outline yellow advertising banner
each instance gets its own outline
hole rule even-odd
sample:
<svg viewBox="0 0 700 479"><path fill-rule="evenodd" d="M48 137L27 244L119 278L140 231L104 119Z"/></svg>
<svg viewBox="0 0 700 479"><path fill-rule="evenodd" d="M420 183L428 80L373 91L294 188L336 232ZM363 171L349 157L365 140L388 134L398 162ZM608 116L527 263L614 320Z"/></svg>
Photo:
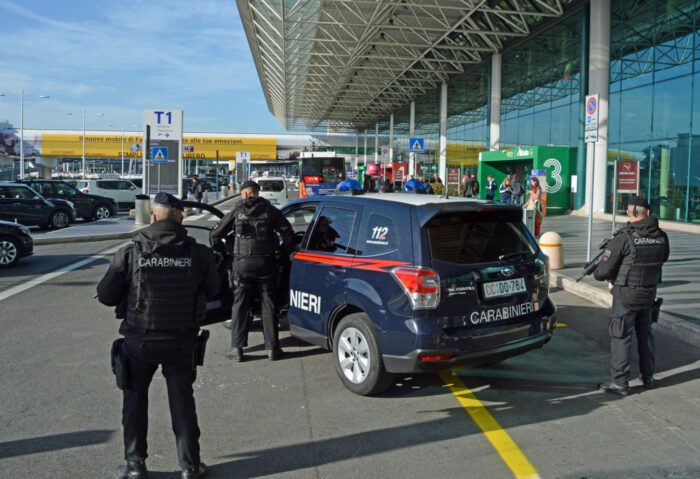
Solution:
<svg viewBox="0 0 700 479"><path fill-rule="evenodd" d="M277 160L277 147L275 138L251 138L200 136L185 135L183 143L183 158L188 159L198 159L213 160L217 158L217 151L220 160L235 160L237 152L249 152L253 161L272 160ZM124 135L122 144L122 135L89 135L85 136L85 155L89 158L120 158L123 152L125 158L142 158L142 135ZM82 134L43 133L37 143L41 156L69 158L82 156Z"/></svg>
<svg viewBox="0 0 700 479"><path fill-rule="evenodd" d="M479 155L480 152L486 151L485 145L483 146L469 145L457 143L447 143L447 165L454 166L477 168Z"/></svg>

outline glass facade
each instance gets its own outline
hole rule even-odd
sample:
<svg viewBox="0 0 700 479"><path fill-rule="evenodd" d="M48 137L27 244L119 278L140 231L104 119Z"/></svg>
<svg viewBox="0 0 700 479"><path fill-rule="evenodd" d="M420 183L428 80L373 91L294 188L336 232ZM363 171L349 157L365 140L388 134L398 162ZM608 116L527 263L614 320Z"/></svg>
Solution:
<svg viewBox="0 0 700 479"><path fill-rule="evenodd" d="M640 194L646 196L661 219L700 223L700 0L611 0L610 86L606 212L612 211L613 167L615 160L636 160L640 162ZM540 145L565 146L576 149L582 147L582 105L584 93L581 71L587 47L584 32L586 9L581 8L524 39L514 41L502 52L502 74L500 138L501 148ZM489 101L490 57L481 63L465 66L467 72L450 80L448 86L447 163L467 171L476 170L479 152L487 149L489 137ZM436 171L438 162L440 88L436 87L416 100L415 136L426 137L426 153L416 158L426 176ZM394 113L394 161L408 161L409 104ZM387 145L389 124L388 118L380 123L380 145ZM624 207L626 198L618 195L619 211ZM585 154L579 149L579 163Z"/></svg>
<svg viewBox="0 0 700 479"><path fill-rule="evenodd" d="M447 140L447 165L452 166L458 166L465 172L476 173L478 162L479 152L487 150L488 140L488 112L490 69L489 62L485 61L480 64L467 67L468 72L455 78L448 83Z"/></svg>
<svg viewBox="0 0 700 479"><path fill-rule="evenodd" d="M612 192L613 162L617 159L639 160L640 164L640 193L649 199L654 212L662 219L700 223L700 0L619 0L612 2L611 25L610 101L608 160L608 179L606 211L612 211ZM618 210L624 207L624 195L618 195Z"/></svg>
<svg viewBox="0 0 700 479"><path fill-rule="evenodd" d="M568 17L552 27L512 47L502 54L501 148L536 145L578 146L580 135L580 121L582 45L582 11Z"/></svg>

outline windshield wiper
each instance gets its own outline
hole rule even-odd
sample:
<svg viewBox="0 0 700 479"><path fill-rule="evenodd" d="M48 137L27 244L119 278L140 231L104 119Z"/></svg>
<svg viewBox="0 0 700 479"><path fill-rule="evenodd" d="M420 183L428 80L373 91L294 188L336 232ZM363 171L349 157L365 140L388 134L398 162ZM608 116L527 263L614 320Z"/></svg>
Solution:
<svg viewBox="0 0 700 479"><path fill-rule="evenodd" d="M532 253L528 251L521 251L517 252L514 252L500 255L498 258L500 260L504 260L523 255L531 255Z"/></svg>

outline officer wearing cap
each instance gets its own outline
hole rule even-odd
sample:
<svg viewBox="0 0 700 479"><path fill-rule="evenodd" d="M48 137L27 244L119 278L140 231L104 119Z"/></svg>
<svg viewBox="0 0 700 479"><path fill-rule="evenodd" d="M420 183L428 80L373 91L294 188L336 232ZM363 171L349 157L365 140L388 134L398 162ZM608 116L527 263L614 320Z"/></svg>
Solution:
<svg viewBox="0 0 700 479"><path fill-rule="evenodd" d="M652 312L656 296L657 285L661 283L662 275L662 266L668 259L670 253L668 236L659 227L658 219L651 216L651 207L645 198L637 196L630 199L627 206L628 224L617 232L607 245L600 262L594 272L595 279L610 282L612 286L613 304L609 327L609 332L611 339L611 380L598 386L603 391L623 396L629 395L630 361L632 334L636 333L640 372L644 389L654 388L654 339L652 331L653 316Z"/></svg>
<svg viewBox="0 0 700 479"><path fill-rule="evenodd" d="M231 348L226 356L238 362L244 361L243 348L247 345L248 327L248 319L251 303L259 289L260 294L263 329L268 358L274 361L282 354L278 339L278 324L275 311L274 288L276 277L275 252L279 243L277 235L281 237L283 250L292 251L295 244L295 236L291 225L278 209L267 200L259 196L260 187L255 181L247 181L242 184L240 199L233 208L212 231L211 240L215 248L222 248L221 240L225 239L227 252L233 256L232 273L234 288L234 301L232 311Z"/></svg>
<svg viewBox="0 0 700 479"><path fill-rule="evenodd" d="M148 389L154 374L160 365L166 380L173 428L176 437L177 451L183 479L203 477L205 467L200 461L199 431L192 385L195 378L193 363L199 325L206 315L206 298L214 295L219 291L220 283L213 254L206 246L197 244L182 225L183 215L181 202L168 193L158 193L154 199L150 225L142 230L131 243L117 252L108 271L97 287L99 301L105 305L117 307L117 317L122 320L119 332L126 338L119 345L118 357L123 358L128 376L128 384L124 386L122 417L124 437L126 465L118 468L117 477L135 479L146 478L148 403Z"/></svg>

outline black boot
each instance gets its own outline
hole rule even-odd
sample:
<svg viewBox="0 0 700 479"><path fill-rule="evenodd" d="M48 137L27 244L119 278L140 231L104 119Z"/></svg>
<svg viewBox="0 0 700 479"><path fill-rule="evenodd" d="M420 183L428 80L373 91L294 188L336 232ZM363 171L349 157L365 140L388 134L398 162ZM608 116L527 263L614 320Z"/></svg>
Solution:
<svg viewBox="0 0 700 479"><path fill-rule="evenodd" d="M235 360L237 362L243 362L244 360L243 350L244 349L235 347L230 349L228 353L226 355L227 358Z"/></svg>
<svg viewBox="0 0 700 479"><path fill-rule="evenodd" d="M651 390L649 389L654 389L655 385L655 380L652 375L651 377L642 377L642 381L644 389Z"/></svg>
<svg viewBox="0 0 700 479"><path fill-rule="evenodd" d="M284 352L281 348L277 347L268 351L268 359L271 361L275 361L279 359L284 356Z"/></svg>
<svg viewBox="0 0 700 479"><path fill-rule="evenodd" d="M629 388L627 385L623 386L617 384L613 382L607 382L605 383L599 383L598 386L600 390L605 392L619 395L624 397L629 395Z"/></svg>
<svg viewBox="0 0 700 479"><path fill-rule="evenodd" d="M145 461L127 461L126 465L121 465L117 467L116 475L117 479L147 479L148 475L145 463Z"/></svg>
<svg viewBox="0 0 700 479"><path fill-rule="evenodd" d="M206 465L201 462L198 466L187 468L183 468L181 474L181 479L200 479L204 477L206 473Z"/></svg>

